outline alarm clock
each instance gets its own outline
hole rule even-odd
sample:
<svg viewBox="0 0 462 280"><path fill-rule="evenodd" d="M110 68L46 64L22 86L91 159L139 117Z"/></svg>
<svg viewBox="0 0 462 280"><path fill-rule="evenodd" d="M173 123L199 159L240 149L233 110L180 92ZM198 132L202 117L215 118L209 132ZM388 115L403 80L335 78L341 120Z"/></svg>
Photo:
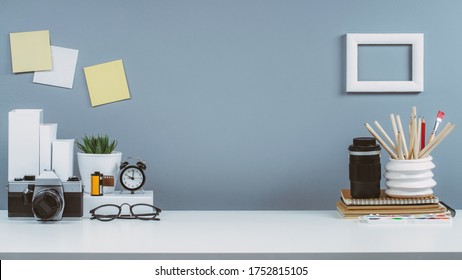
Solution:
<svg viewBox="0 0 462 280"><path fill-rule="evenodd" d="M141 158L133 157L127 157L120 165L120 182L123 188L129 191L133 194L137 190L142 188L146 180L146 176L144 172L146 168L146 164ZM137 160L136 164L130 164L128 160Z"/></svg>

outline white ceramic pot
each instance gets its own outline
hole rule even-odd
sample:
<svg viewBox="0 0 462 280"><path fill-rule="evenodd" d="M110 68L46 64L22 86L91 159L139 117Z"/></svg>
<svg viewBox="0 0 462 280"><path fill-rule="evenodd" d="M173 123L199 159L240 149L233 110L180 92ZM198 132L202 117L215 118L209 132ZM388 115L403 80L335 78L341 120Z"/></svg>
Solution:
<svg viewBox="0 0 462 280"><path fill-rule="evenodd" d="M114 176L114 187L103 187L103 193L110 193L114 192L118 177L119 169L120 164L122 159L122 152L114 151L110 154L88 154L80 152L77 153L77 157L78 161L79 171L84 187L84 191L89 194L91 186L91 174L97 171L105 175L109 175Z"/></svg>
<svg viewBox="0 0 462 280"><path fill-rule="evenodd" d="M413 160L400 160L390 159L388 163L385 166L385 170L384 177L387 179L385 183L387 188L386 194L392 197L422 197L429 196L433 194L432 188L437 184L433 178L433 174L432 170L435 166L432 161L432 157L430 156L425 158Z"/></svg>

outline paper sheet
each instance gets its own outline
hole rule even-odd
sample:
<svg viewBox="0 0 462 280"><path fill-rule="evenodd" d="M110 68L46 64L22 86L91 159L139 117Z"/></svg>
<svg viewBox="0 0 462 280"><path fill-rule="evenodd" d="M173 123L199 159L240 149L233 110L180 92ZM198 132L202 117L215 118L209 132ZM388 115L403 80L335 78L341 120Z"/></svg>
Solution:
<svg viewBox="0 0 462 280"><path fill-rule="evenodd" d="M114 102L129 99L130 95L122 60L118 60L92 66L85 67L84 70L92 107Z"/></svg>
<svg viewBox="0 0 462 280"><path fill-rule="evenodd" d="M40 137L39 141L40 153L40 161L39 170L40 174L45 170L52 170L52 142L57 139L57 123L48 123L40 125Z"/></svg>
<svg viewBox="0 0 462 280"><path fill-rule="evenodd" d="M34 74L33 82L43 84L67 88L72 88L73 86L74 78L78 55L78 50L53 46L51 46L53 70L36 72Z"/></svg>
<svg viewBox="0 0 462 280"><path fill-rule="evenodd" d="M25 175L39 175L40 157L40 145L39 141L40 137L40 126L43 122L43 109L16 109L9 112L8 117L8 180L14 180L14 178L21 178Z"/></svg>
<svg viewBox="0 0 462 280"><path fill-rule="evenodd" d="M75 139L58 139L52 142L52 168L55 172L58 177L63 181L67 181L69 177L74 175L73 173L74 151Z"/></svg>
<svg viewBox="0 0 462 280"><path fill-rule="evenodd" d="M50 40L49 30L43 30L39 31L10 33L10 41L12 64L12 72L15 73L39 71L48 70L52 70L52 62Z"/></svg>

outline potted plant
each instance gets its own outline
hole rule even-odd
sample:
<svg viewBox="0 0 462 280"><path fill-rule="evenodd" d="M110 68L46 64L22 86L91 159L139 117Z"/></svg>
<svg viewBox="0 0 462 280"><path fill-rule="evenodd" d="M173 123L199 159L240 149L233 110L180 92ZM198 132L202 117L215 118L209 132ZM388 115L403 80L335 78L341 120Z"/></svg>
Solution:
<svg viewBox="0 0 462 280"><path fill-rule="evenodd" d="M109 139L108 135L103 136L98 134L97 136L89 136L85 135L81 140L76 142L77 147L82 152L77 152L77 155L79 170L83 185L85 186L84 191L88 193L90 192L91 184L91 174L97 171L105 175L109 175L114 176L114 187L104 187L102 192L107 193L114 192L119 170L120 163L122 159L122 153L115 150L118 141Z"/></svg>

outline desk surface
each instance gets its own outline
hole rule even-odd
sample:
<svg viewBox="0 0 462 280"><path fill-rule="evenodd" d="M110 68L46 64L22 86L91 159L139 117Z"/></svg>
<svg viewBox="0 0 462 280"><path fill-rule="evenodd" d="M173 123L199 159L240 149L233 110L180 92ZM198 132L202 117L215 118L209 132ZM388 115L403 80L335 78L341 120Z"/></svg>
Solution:
<svg viewBox="0 0 462 280"><path fill-rule="evenodd" d="M462 258L462 217L457 215L452 224L395 224L389 225L363 224L355 220L343 219L337 211L162 211L161 221L117 220L109 222L102 222L84 218L80 220L64 220L53 223L42 223L29 218L9 219L6 211L0 211L0 259L34 259L38 258L57 259L132 258L155 259L182 259L197 258L201 259L226 258L262 259L271 258L309 259L378 258Z"/></svg>

